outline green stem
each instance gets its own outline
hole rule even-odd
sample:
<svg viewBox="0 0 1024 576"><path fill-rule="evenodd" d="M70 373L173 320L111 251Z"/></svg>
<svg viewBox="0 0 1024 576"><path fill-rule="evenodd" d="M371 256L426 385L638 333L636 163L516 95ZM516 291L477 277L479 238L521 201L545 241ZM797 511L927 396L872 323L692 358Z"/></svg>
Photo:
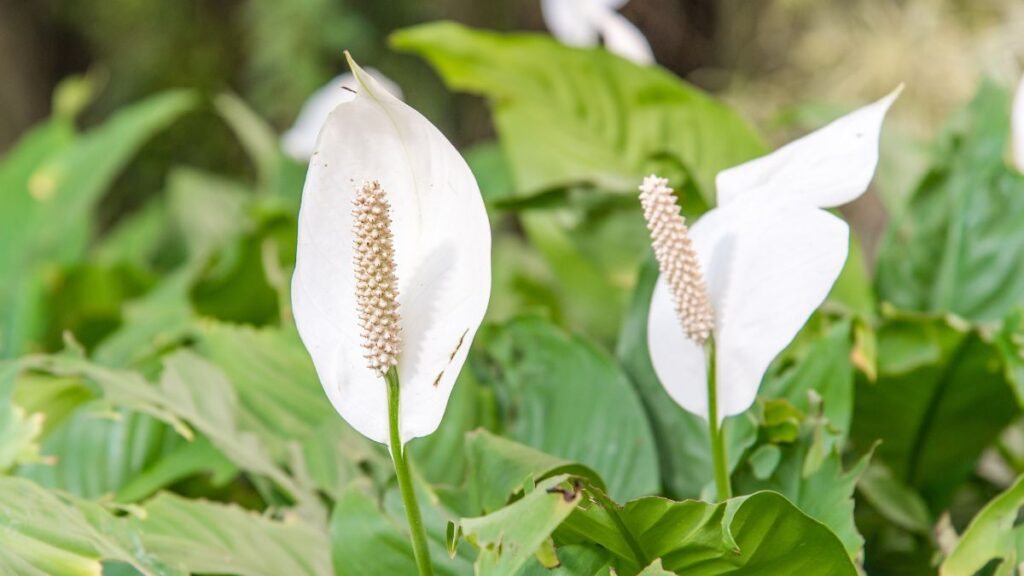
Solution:
<svg viewBox="0 0 1024 576"><path fill-rule="evenodd" d="M387 382L390 437L390 449L403 502L409 525L415 558L420 576L432 576L432 569L425 531L420 510L418 506L409 470L408 462L401 440L399 430L399 380L396 368L392 367L385 376Z"/></svg>
<svg viewBox="0 0 1024 576"><path fill-rule="evenodd" d="M641 569L646 567L649 563L645 554L641 546L625 523L620 513L620 507L606 495L603 490L588 483L588 491L601 507L605 509L616 525L633 554Z"/></svg>
<svg viewBox="0 0 1024 576"><path fill-rule="evenodd" d="M707 357L708 420L716 489L718 500L723 501L732 497L732 493L728 471L728 463L722 429L719 425L717 399L716 364L715 341L711 337L706 344Z"/></svg>

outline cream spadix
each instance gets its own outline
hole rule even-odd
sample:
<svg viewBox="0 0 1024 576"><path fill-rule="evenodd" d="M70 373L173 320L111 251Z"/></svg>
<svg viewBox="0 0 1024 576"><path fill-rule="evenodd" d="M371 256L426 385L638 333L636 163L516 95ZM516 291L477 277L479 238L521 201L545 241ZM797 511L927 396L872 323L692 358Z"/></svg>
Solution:
<svg viewBox="0 0 1024 576"><path fill-rule="evenodd" d="M324 389L339 414L358 431L377 442L389 442L387 385L381 374L394 364L400 377L399 431L402 442L433 432L441 421L452 389L486 309L490 288L490 228L478 186L466 163L452 145L425 117L392 95L349 58L357 83L354 98L335 107L324 125L309 166L300 209L296 266L292 284L293 310L299 333L311 356Z"/></svg>
<svg viewBox="0 0 1024 576"><path fill-rule="evenodd" d="M687 319L695 315L698 288L706 289L715 357L718 419L744 412L753 402L763 376L771 361L783 350L826 297L844 265L848 253L849 229L845 222L823 209L847 203L864 193L877 165L879 136L885 113L898 95L897 91L761 158L719 173L717 180L718 205L682 233L687 239L674 241L677 265L664 266L665 256L657 256L662 271L653 292L648 321L648 344L653 367L670 396L682 407L706 419L709 414L706 353L701 326ZM683 224L676 208L663 201L662 222L678 218L677 225L648 220L655 238L659 229ZM665 186L664 181L648 179L641 188L645 193ZM674 279L680 269L699 272L681 283Z"/></svg>

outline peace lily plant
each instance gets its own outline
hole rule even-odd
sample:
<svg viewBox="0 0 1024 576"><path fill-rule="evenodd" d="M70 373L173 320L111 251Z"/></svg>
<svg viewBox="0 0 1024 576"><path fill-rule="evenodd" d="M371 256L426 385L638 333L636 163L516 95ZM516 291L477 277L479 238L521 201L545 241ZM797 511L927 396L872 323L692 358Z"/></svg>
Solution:
<svg viewBox="0 0 1024 576"><path fill-rule="evenodd" d="M596 46L600 41L608 51L642 65L653 64L655 60L651 47L641 31L617 11L630 0L542 0L541 6L545 21L552 34L565 44L576 46Z"/></svg>
<svg viewBox="0 0 1024 576"><path fill-rule="evenodd" d="M347 57L356 81L353 98L335 107L324 124L309 165L299 214L297 258L292 287L292 302L299 333L312 358L322 385L338 413L355 429L372 440L389 445L410 526L416 560L422 575L431 572L425 533L412 486L404 446L409 440L432 433L439 426L450 394L487 307L490 289L490 228L479 188L467 164L449 141L425 118L399 99Z"/></svg>
<svg viewBox="0 0 1024 576"><path fill-rule="evenodd" d="M744 412L753 402L763 376L771 361L788 345L829 292L841 272L848 253L849 226L827 210L853 201L867 189L876 167L881 124L888 109L898 95L897 91L761 158L721 172L716 179L718 205L688 228L666 180L652 175L638 188L660 273L650 304L647 334L651 360L663 387L680 406L708 421L718 499L732 497L721 425L725 417Z"/></svg>

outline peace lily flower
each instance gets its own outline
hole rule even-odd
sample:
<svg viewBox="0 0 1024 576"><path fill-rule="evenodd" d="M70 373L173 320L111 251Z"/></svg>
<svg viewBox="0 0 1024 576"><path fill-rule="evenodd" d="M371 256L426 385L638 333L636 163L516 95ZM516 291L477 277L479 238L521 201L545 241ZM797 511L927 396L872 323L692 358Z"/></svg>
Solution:
<svg viewBox="0 0 1024 576"><path fill-rule="evenodd" d="M337 106L325 122L309 165L299 216L296 266L292 283L292 302L298 331L314 363L319 379L336 410L352 427L369 438L389 445L409 520L419 573L430 574L429 552L409 474L404 444L413 438L429 434L438 427L452 389L486 309L490 288L490 229L481 194L469 167L449 141L425 118L393 95L348 57L357 83L352 100Z"/></svg>
<svg viewBox="0 0 1024 576"><path fill-rule="evenodd" d="M653 64L655 60L651 47L639 29L617 11L630 0L542 0L542 13L549 29L563 43L575 46L596 46L600 41L608 51L640 64Z"/></svg>
<svg viewBox="0 0 1024 576"><path fill-rule="evenodd" d="M846 223L826 210L855 200L867 189L877 164L879 136L884 115L901 89L761 158L721 172L716 179L718 204L688 229L666 180L653 176L644 179L640 195L661 274L652 295L648 324L648 343L653 366L666 391L680 406L710 422L719 497L728 498L729 491L720 426L724 417L744 412L753 402L763 376L771 361L784 349L826 297L844 265L848 253L849 229Z"/></svg>
<svg viewBox="0 0 1024 576"><path fill-rule="evenodd" d="M1024 172L1024 77L1022 77L1017 88L1013 104L1012 117L1012 150L1014 163L1019 171Z"/></svg>
<svg viewBox="0 0 1024 576"><path fill-rule="evenodd" d="M334 78L311 95L304 104L291 128L281 136L281 146L286 154L298 161L305 162L309 160L315 149L318 135L328 116L338 105L353 100L358 82L352 73L344 73ZM386 90L397 98L402 99L402 91L398 85L373 68L368 68L367 73L375 78Z"/></svg>

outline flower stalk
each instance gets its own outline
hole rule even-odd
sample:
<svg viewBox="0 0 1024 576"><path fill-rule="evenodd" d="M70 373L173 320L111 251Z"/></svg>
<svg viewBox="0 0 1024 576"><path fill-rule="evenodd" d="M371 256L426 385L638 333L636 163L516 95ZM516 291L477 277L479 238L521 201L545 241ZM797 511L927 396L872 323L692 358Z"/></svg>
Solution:
<svg viewBox="0 0 1024 576"><path fill-rule="evenodd" d="M405 509L410 531L415 559L420 576L432 576L432 568L423 520L416 498L409 469L409 462L400 438L399 429L400 388L397 369L393 366L385 374L388 391L388 403L390 438L389 446L396 473L397 480Z"/></svg>
<svg viewBox="0 0 1024 576"><path fill-rule="evenodd" d="M723 433L718 413L715 347L712 334L714 327L714 314L701 269L701 265L675 196L666 179L652 175L645 178L639 189L641 202L659 269L671 293L677 318L687 338L704 348L707 380L707 413L716 490L719 500L731 498L731 492Z"/></svg>
<svg viewBox="0 0 1024 576"><path fill-rule="evenodd" d="M705 344L707 359L708 416L709 432L713 464L714 476L717 498L720 502L732 498L732 492L728 469L728 463L723 426L718 417L717 400L716 363L714 339L710 338Z"/></svg>

